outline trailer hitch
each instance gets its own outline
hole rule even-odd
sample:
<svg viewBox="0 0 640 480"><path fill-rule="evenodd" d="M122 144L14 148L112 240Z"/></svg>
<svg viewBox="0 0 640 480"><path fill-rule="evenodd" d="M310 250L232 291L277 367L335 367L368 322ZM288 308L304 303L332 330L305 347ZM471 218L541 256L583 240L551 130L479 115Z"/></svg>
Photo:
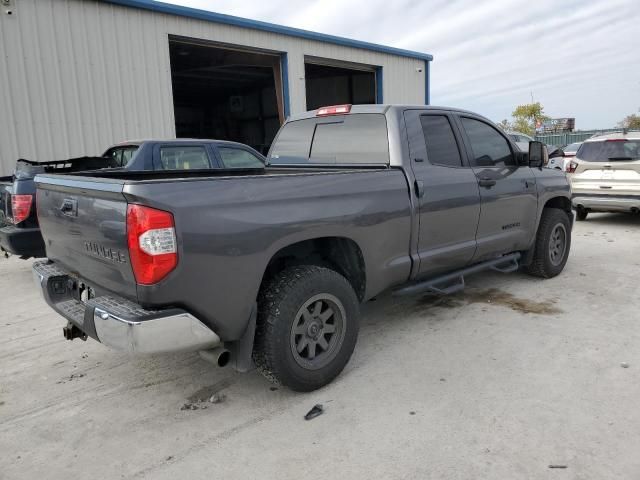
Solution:
<svg viewBox="0 0 640 480"><path fill-rule="evenodd" d="M63 334L65 339L71 341L76 338L79 338L86 342L87 338L87 334L79 328L76 325L69 321L65 327L63 327Z"/></svg>

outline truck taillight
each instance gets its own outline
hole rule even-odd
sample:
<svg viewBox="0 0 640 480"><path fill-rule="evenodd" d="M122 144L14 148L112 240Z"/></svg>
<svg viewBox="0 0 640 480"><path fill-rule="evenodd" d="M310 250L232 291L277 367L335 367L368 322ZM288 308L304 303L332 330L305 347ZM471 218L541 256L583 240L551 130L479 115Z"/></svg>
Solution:
<svg viewBox="0 0 640 480"><path fill-rule="evenodd" d="M134 275L138 284L148 285L157 283L169 274L176 266L178 261L174 219L171 213L140 205L130 204L127 208L127 235L129 252Z"/></svg>
<svg viewBox="0 0 640 480"><path fill-rule="evenodd" d="M322 107L317 110L316 115L317 116L337 115L349 113L351 108L351 104L345 104L343 105L339 105Z"/></svg>
<svg viewBox="0 0 640 480"><path fill-rule="evenodd" d="M566 171L568 173L574 173L576 170L578 166L578 163L573 161L572 161L567 164Z"/></svg>
<svg viewBox="0 0 640 480"><path fill-rule="evenodd" d="M30 214L33 196L29 194L27 195L11 195L12 215L14 224L17 224L27 219Z"/></svg>

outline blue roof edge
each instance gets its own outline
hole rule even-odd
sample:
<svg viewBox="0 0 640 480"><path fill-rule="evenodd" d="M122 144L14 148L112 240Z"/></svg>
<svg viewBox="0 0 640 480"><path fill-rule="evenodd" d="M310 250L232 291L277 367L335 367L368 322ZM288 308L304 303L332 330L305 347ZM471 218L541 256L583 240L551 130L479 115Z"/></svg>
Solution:
<svg viewBox="0 0 640 480"><path fill-rule="evenodd" d="M290 27L234 16L188 7L150 0L100 0L107 3L147 10L207 21L274 33L355 48L429 61L433 61L433 56L429 54L387 46L326 34Z"/></svg>

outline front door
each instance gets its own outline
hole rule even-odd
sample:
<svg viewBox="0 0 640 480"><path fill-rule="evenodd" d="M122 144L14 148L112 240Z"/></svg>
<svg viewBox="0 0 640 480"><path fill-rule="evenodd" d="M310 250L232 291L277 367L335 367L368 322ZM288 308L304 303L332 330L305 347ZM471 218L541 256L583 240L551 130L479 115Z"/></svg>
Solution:
<svg viewBox="0 0 640 480"><path fill-rule="evenodd" d="M481 201L481 212L476 236L477 246L474 262L480 261L500 255L528 248L535 231L537 208L537 193L534 175L529 167L518 165L513 146L499 130L483 119L469 116L460 116L459 120L470 162L479 186Z"/></svg>
<svg viewBox="0 0 640 480"><path fill-rule="evenodd" d="M422 110L407 110L405 114L410 150L410 159L415 178L414 193L417 197L419 224L418 251L419 261L418 276L431 275L467 265L472 259L476 249L475 237L480 211L480 201L478 185L474 172L466 163L459 134L454 125L455 120L448 111Z"/></svg>

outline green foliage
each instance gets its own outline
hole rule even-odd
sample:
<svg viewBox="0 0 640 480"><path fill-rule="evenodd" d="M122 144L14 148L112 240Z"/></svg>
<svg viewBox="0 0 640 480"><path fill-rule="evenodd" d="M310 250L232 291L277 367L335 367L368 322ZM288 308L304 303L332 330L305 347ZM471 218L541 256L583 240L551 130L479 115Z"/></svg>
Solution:
<svg viewBox="0 0 640 480"><path fill-rule="evenodd" d="M496 125L499 127L506 132L506 131L510 131L514 129L513 128L511 124L507 119L504 119Z"/></svg>
<svg viewBox="0 0 640 480"><path fill-rule="evenodd" d="M636 130L636 129L640 129L640 115L635 114L631 114L624 118L618 125L621 127Z"/></svg>
<svg viewBox="0 0 640 480"><path fill-rule="evenodd" d="M517 106L512 113L513 121L512 126L514 130L527 134L531 136L535 135L535 128L537 123L542 122L551 118L544 114L544 109L540 102L530 103Z"/></svg>

